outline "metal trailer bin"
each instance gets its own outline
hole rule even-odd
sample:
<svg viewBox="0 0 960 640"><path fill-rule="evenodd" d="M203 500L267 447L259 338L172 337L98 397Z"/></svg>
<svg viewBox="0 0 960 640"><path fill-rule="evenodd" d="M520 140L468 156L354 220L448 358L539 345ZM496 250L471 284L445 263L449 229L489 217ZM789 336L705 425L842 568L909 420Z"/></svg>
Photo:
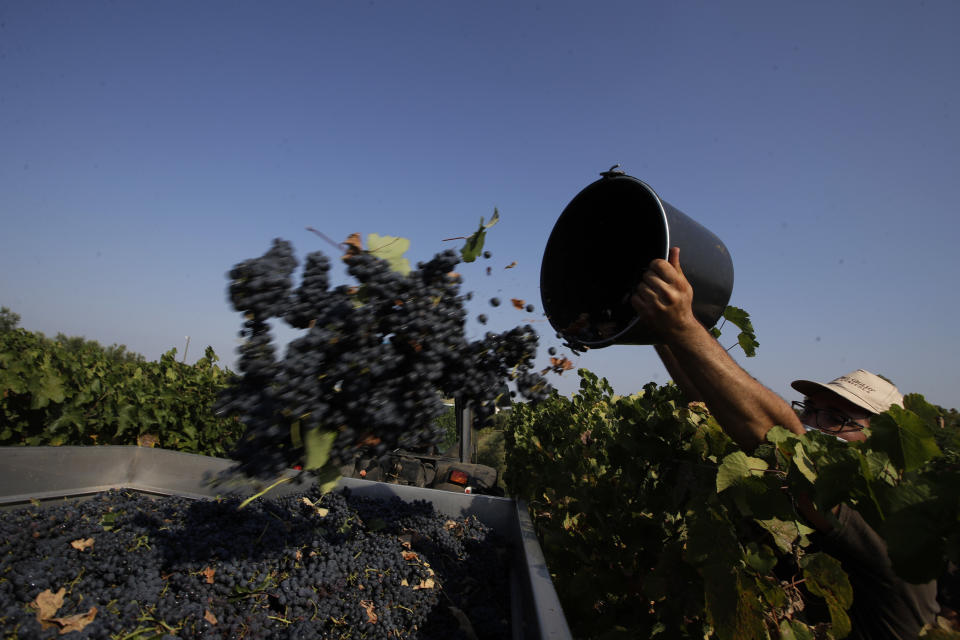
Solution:
<svg viewBox="0 0 960 640"><path fill-rule="evenodd" d="M166 450L133 446L97 446L25 447L0 447L0 510L17 508L38 502L42 505L83 498L111 489L127 489L158 496L171 495L200 499L231 494L250 495L254 492L253 483L241 483L232 487L211 487L205 479L231 467L231 460ZM520 639L568 640L572 638L525 504L522 500L481 495L470 495L425 488L384 483L343 477L336 488L348 487L356 494L378 498L396 496L405 501L424 500L430 502L437 511L452 517L474 516L512 544L514 550L512 589L513 638ZM272 495L295 493L305 487L285 482L272 491Z"/></svg>

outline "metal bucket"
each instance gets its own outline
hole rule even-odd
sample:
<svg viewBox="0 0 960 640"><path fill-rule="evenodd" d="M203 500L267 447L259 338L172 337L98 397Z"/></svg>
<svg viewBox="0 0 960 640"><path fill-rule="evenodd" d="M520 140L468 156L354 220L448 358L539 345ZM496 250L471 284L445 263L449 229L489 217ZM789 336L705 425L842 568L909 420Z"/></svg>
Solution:
<svg viewBox="0 0 960 640"><path fill-rule="evenodd" d="M679 246L681 266L694 291L693 310L697 319L708 328L716 324L728 303L733 287L733 264L727 248L716 235L660 198L648 184L612 168L575 196L559 217L548 240L541 267L540 285L543 308L553 328L572 344L595 348L618 344L656 344L659 340L653 330L640 321L630 303L629 298L651 261L657 258L667 259L670 247Z"/></svg>

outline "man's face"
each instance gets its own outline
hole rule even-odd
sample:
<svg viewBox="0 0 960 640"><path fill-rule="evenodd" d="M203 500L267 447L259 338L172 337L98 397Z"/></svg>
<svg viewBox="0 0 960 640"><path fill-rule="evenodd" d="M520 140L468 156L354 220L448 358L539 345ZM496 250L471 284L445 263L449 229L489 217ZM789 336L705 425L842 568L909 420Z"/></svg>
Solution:
<svg viewBox="0 0 960 640"><path fill-rule="evenodd" d="M806 425L848 441L864 441L866 437L861 427L866 428L870 427L870 418L872 414L847 400L829 391L819 391L805 399L806 410L800 416L801 421Z"/></svg>

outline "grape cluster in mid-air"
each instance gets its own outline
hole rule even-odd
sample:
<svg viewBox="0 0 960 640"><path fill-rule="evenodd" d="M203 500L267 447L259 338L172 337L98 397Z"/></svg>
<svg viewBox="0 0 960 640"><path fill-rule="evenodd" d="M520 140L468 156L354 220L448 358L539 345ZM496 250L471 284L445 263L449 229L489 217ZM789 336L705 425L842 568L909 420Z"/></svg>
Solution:
<svg viewBox="0 0 960 640"><path fill-rule="evenodd" d="M321 432L330 439L329 465L349 464L360 450L380 455L397 448L426 448L442 439L434 420L446 411L443 398L460 398L470 402L479 421L491 416L508 380L515 381L518 394L532 401L546 397L551 387L533 368L539 338L530 324L500 333L487 332L480 340L467 340L460 277L452 271L461 258L452 250L441 252L406 275L392 269L388 262L368 252L352 249L344 258L348 272L358 284L330 287L330 261L320 252L309 253L299 287L293 288L293 273L297 265L290 243L277 239L263 256L240 263L230 271L230 299L235 309L245 315L238 379L220 398L218 409L241 418L247 430L231 457L237 461L237 470L251 477L268 478L304 461L304 440ZM280 319L305 333L288 343L284 357L278 357L272 345L269 320Z"/></svg>

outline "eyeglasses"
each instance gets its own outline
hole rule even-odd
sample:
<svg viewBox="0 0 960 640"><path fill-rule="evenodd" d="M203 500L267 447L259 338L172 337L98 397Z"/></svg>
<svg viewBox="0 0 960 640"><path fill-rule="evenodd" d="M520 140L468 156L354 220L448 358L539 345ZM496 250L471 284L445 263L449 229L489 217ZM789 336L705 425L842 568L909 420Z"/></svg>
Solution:
<svg viewBox="0 0 960 640"><path fill-rule="evenodd" d="M841 412L819 408L809 403L794 401L790 405L802 416L813 416L813 421L817 428L829 433L838 433L844 431L859 431L867 427Z"/></svg>

